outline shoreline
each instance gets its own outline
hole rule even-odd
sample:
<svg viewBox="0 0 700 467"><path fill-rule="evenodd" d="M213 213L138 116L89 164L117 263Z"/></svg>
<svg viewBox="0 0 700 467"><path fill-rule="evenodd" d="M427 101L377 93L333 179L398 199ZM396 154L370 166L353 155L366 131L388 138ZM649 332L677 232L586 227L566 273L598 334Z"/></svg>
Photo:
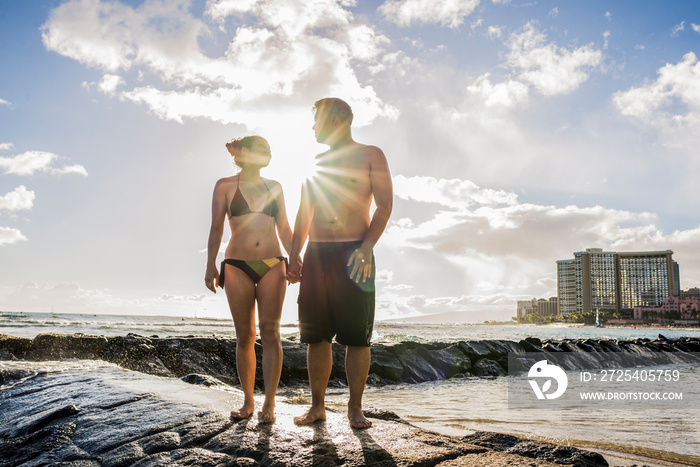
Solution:
<svg viewBox="0 0 700 467"><path fill-rule="evenodd" d="M428 381L439 381L462 376L468 372L470 376L491 378L507 375L507 359L502 358L510 352L537 351L544 355L548 352L588 352L595 349L619 353L648 353L655 357L666 354L678 356L679 352L700 352L700 338L650 339L642 338L628 341L581 339L541 340L532 336L519 342L494 340L426 343L408 342L388 345L374 344L368 386L380 387L393 384L410 384ZM0 360L36 362L75 359L102 360L145 374L173 380L192 374L217 379L231 386L238 384L235 369L235 339L211 337L146 337L133 334L111 338L81 334L44 334L32 339L0 335ZM284 358L280 388L307 387L306 374L306 346L293 340L283 340ZM334 344L334 368L329 388L345 388L341 346ZM647 466L668 466L693 465L675 463L669 460L679 455L671 451L658 451L658 457L641 456ZM625 460L640 456L625 450L617 450L613 447L607 457ZM586 442L568 439L559 444L576 446L596 452L603 450ZM4 385L8 377L0 364L0 384ZM261 346L256 347L257 358L261 358ZM258 391L262 386L262 380L257 380ZM700 463L700 457L693 462Z"/></svg>
<svg viewBox="0 0 700 467"><path fill-rule="evenodd" d="M630 466L643 462L647 467L676 467L691 465L592 446L573 440L567 442L483 431L477 431L465 436L443 435L416 427L391 412L369 408L365 411L375 425L366 431L350 429L344 413L329 411L325 422L306 427L295 427L290 421L307 407L278 400L277 421L274 425L261 425L254 418L237 422L226 419L227 409L242 402L240 390L203 384L188 384L177 378L160 378L112 367L99 369L48 373L39 378L21 378L2 394L3 412L0 417L0 460L21 463L30 460L40 463L80 462L92 466L138 465L152 466L189 459L187 465L284 466L288 465L361 466L445 465L522 466L553 467L558 464L588 467L609 465ZM65 390L79 384L80 391Z"/></svg>

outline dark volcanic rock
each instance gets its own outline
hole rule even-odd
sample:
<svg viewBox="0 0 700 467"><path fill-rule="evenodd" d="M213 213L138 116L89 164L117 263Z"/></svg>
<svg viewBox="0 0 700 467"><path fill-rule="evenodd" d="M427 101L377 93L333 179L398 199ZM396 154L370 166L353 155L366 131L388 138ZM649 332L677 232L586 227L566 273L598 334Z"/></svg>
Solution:
<svg viewBox="0 0 700 467"><path fill-rule="evenodd" d="M509 362L515 365L512 371L524 371L532 365L534 359L524 354L542 354L541 359L554 352L563 368L572 370L599 367L601 363L608 368L625 368L643 364L697 363L700 338L615 340L611 339L588 339L540 340L531 336L518 342L503 340L463 341L456 343L433 342L429 343L409 342L388 345L376 344L372 346L371 363L368 384L375 385L436 381L469 374L487 377L501 376L508 373ZM133 370L164 377L181 377L192 373L212 376L233 385L238 381L235 362L235 339L208 337L185 337L169 338L145 337L134 334L108 338L100 336L45 334L30 340L0 335L0 360L26 359L35 360L53 360L69 358L102 359ZM283 345L283 364L279 386L305 384L308 378L306 363L306 345L285 339ZM329 387L343 387L347 385L344 365L345 347L334 342L332 349L334 360ZM256 384L259 389L263 387L261 367L262 347L258 341L255 346L257 362ZM22 377L12 370L0 369L0 382Z"/></svg>
<svg viewBox="0 0 700 467"><path fill-rule="evenodd" d="M608 462L600 454L566 446L560 446L549 443L539 442L520 438L510 435L488 432L477 432L463 438L463 441L476 445L487 447L502 452L507 452L529 458L544 460L558 464L570 465L577 467L601 467L608 466Z"/></svg>
<svg viewBox="0 0 700 467"><path fill-rule="evenodd" d="M190 374L179 379L190 384L200 385L208 387L224 386L226 384L221 381L211 376L206 375L194 374Z"/></svg>
<svg viewBox="0 0 700 467"><path fill-rule="evenodd" d="M0 349L0 361L7 360L17 360L17 357L7 349Z"/></svg>
<svg viewBox="0 0 700 467"><path fill-rule="evenodd" d="M389 382L400 382L404 371L404 366L396 355L390 350L393 348L380 345L372 346L371 353L371 358L370 373L378 376Z"/></svg>
<svg viewBox="0 0 700 467"><path fill-rule="evenodd" d="M0 393L0 465L147 466L181 465L200 466L369 466L430 466L443 465L522 466L545 466L544 458L573 460L588 455L568 447L564 457L554 445L530 445L528 440L498 442L491 437L489 446L425 431L402 421L394 414L379 409L366 411L374 421L371 430L352 430L344 414L329 412L326 421L306 427L296 427L291 422L292 417L300 415L307 407L278 403L276 425L261 425L253 418L233 423L228 414L231 406L242 403L241 394L189 385L176 379L156 378L107 365L90 371L66 371L47 374L40 378L27 379ZM20 427L11 422L17 420L24 421Z"/></svg>
<svg viewBox="0 0 700 467"><path fill-rule="evenodd" d="M143 375L145 390L126 390L119 375L111 383L82 372L57 374L30 371L10 361L0 369L0 407L0 465L57 465L65 461L75 465L299 465L368 465L419 465L463 466L470 465L548 465L554 463L586 466L603 464L588 452L515 438L494 438L494 433L460 441L423 432L382 411L368 411L368 416L375 418L375 428L368 432L350 432L344 415L333 413L325 425L288 430L281 425L263 427L250 420L233 425L227 414L232 405L231 392L206 388L236 382L235 339L209 338L162 338L133 335L109 338L93 336L45 334L29 340L0 335L0 359L28 359L41 360L69 358L101 359L141 372L168 377L178 376L197 385L165 390L159 397L151 388L169 384L166 377L154 381ZM535 353L538 359L551 358L553 353L564 368L594 367L602 361L610 368L629 367L644 361L650 364L698 362L699 338L614 340L578 339L541 341L531 337L520 341L463 341L456 344L404 342L396 345L373 345L369 384L413 383L446 379L470 373L485 378L506 375L509 354L518 365L512 371L525 371L534 363L530 354ZM306 384L306 346L292 341L283 341L284 357L281 384ZM332 387L344 386L344 347L335 343ZM305 407L284 405L277 418L297 416ZM99 371L125 371L107 364ZM259 361L262 351L258 342L255 351ZM188 401L197 394L201 404ZM138 379L137 372L126 378Z"/></svg>
<svg viewBox="0 0 700 467"><path fill-rule="evenodd" d="M210 375L223 381L230 384L236 384L238 380L235 368L231 368L222 358L217 355L205 354L189 348L185 348L179 355L179 360L175 361L172 370L177 374L197 373Z"/></svg>
<svg viewBox="0 0 700 467"><path fill-rule="evenodd" d="M65 335L59 334L40 334L34 338L30 347L26 352L25 358L32 360L58 360L74 358L79 359L85 359L94 358L94 356L101 356L107 347L109 341L103 336L92 336L80 334Z"/></svg>
<svg viewBox="0 0 700 467"><path fill-rule="evenodd" d="M281 378L284 382L293 379L305 380L308 378L307 363L307 350L305 345L284 341L282 342L283 352L283 362Z"/></svg>
<svg viewBox="0 0 700 467"><path fill-rule="evenodd" d="M459 346L455 345L438 350L421 352L422 357L437 370L443 376L439 379L447 379L458 375L462 375L470 370L471 366L471 361L463 352Z"/></svg>
<svg viewBox="0 0 700 467"><path fill-rule="evenodd" d="M132 370L157 376L172 377L178 376L168 369L158 357L151 356L143 359L126 360L120 365L126 368Z"/></svg>
<svg viewBox="0 0 700 467"><path fill-rule="evenodd" d="M474 363L472 370L473 374L477 376L485 376L492 377L503 376L508 373L495 361L489 359L483 358Z"/></svg>
<svg viewBox="0 0 700 467"><path fill-rule="evenodd" d="M147 338L132 334L125 336L112 337L108 341L107 346L102 357L105 360L123 366L135 361L158 357L158 353L150 338Z"/></svg>
<svg viewBox="0 0 700 467"><path fill-rule="evenodd" d="M473 361L483 358L485 358L491 355L491 350L485 343L479 342L470 342L460 341L458 344L462 351Z"/></svg>
<svg viewBox="0 0 700 467"><path fill-rule="evenodd" d="M22 338L5 335L0 334L0 349L19 358L24 358L27 351L31 347L33 340L26 338Z"/></svg>
<svg viewBox="0 0 700 467"><path fill-rule="evenodd" d="M404 369L401 379L401 381L409 383L418 383L428 381L436 381L444 378L440 371L432 366L430 363L425 360L425 354L428 350L420 348L409 349L397 356Z"/></svg>

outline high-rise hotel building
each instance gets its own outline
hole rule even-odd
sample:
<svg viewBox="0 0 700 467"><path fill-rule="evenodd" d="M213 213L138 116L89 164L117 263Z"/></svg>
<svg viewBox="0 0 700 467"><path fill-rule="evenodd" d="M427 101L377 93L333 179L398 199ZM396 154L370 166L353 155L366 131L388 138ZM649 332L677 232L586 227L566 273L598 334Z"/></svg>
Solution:
<svg viewBox="0 0 700 467"><path fill-rule="evenodd" d="M659 306L667 297L680 294L678 266L672 259L673 251L631 252L608 252L595 248L590 248L585 251L573 253L575 258L557 261L558 314L599 310L604 311L630 311L636 306Z"/></svg>

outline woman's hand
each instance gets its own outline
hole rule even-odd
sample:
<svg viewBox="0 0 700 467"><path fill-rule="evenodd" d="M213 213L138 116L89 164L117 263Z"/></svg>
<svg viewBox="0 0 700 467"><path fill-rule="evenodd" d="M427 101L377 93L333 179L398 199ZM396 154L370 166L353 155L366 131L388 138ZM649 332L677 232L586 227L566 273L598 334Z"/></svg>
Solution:
<svg viewBox="0 0 700 467"><path fill-rule="evenodd" d="M299 282L301 278L302 264L301 258L297 256L297 258L290 258L289 265L287 270L286 279L292 284Z"/></svg>
<svg viewBox="0 0 700 467"><path fill-rule="evenodd" d="M215 265L211 265L207 267L205 275L205 283L208 289L215 293L216 293L216 288L219 283L219 278L220 278L218 270Z"/></svg>

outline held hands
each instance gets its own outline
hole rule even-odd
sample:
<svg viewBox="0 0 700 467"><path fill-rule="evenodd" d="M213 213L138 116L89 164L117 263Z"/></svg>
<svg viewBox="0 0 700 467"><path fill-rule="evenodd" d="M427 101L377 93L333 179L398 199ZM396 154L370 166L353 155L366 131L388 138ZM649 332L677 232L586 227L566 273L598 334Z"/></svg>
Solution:
<svg viewBox="0 0 700 467"><path fill-rule="evenodd" d="M218 286L220 278L219 273L216 266L208 266L205 275L205 283L207 288L216 294L216 287Z"/></svg>
<svg viewBox="0 0 700 467"><path fill-rule="evenodd" d="M301 280L302 262L298 255L296 259L290 257L289 265L287 271L286 278L290 284L298 283Z"/></svg>
<svg viewBox="0 0 700 467"><path fill-rule="evenodd" d="M346 266L351 266L350 277L357 283L361 282L366 282L367 278L371 277L372 271L372 249L368 249L363 246L354 251L351 255Z"/></svg>

